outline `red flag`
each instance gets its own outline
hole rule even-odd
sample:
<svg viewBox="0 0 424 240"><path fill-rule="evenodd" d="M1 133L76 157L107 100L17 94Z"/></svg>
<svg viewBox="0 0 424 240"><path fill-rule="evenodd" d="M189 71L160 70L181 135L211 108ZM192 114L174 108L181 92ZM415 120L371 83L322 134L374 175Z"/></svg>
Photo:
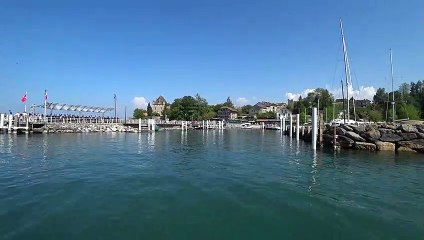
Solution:
<svg viewBox="0 0 424 240"><path fill-rule="evenodd" d="M22 98L21 100L24 104L26 102L27 98L27 91L23 97Z"/></svg>

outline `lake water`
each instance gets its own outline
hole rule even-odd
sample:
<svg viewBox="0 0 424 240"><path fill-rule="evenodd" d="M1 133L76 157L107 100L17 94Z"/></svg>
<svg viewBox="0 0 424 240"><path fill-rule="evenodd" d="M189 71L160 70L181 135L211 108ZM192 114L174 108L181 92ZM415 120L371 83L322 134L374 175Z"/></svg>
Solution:
<svg viewBox="0 0 424 240"><path fill-rule="evenodd" d="M424 155L377 153L346 151L336 154L331 151L312 151L309 143L300 142L281 136L279 132L256 130L193 131L183 132L177 130L138 134L110 133L33 135L0 135L0 239L424 239Z"/></svg>

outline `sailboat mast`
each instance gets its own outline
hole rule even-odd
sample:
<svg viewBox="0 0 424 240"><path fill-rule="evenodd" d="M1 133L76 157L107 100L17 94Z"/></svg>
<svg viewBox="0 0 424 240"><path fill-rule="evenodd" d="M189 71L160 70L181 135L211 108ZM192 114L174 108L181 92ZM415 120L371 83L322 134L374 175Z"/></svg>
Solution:
<svg viewBox="0 0 424 240"><path fill-rule="evenodd" d="M344 96L345 97L344 93L343 84L343 80L341 80L342 95L343 101L343 116L344 124L346 123L346 119L345 112L346 114L345 107L345 100Z"/></svg>
<svg viewBox="0 0 424 240"><path fill-rule="evenodd" d="M346 91L347 109L347 117L348 121L350 120L350 116L349 97L349 92L350 74L350 70L348 58L348 54L345 40L343 26L342 19L340 19L340 25L342 41L343 46L344 58L345 71L346 85Z"/></svg>
<svg viewBox="0 0 424 240"><path fill-rule="evenodd" d="M393 64L392 49L390 49L390 55L391 71L392 93L392 120L394 125L395 121L395 105L394 88L394 81L393 72L394 72L393 68Z"/></svg>

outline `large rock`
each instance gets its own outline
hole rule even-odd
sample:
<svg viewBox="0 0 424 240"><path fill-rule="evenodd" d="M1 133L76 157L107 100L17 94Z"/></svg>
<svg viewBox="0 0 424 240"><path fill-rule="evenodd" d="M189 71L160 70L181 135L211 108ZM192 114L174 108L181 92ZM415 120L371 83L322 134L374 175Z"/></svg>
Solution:
<svg viewBox="0 0 424 240"><path fill-rule="evenodd" d="M338 135L343 135L344 136L345 135L347 131L345 129L338 127L337 126L336 133Z"/></svg>
<svg viewBox="0 0 424 240"><path fill-rule="evenodd" d="M359 150L376 151L377 147L376 149L376 144L363 142L356 142L354 146L355 149Z"/></svg>
<svg viewBox="0 0 424 240"><path fill-rule="evenodd" d="M404 139L398 135L394 133L381 133L381 137L379 139L384 142L396 142L401 141Z"/></svg>
<svg viewBox="0 0 424 240"><path fill-rule="evenodd" d="M380 132L378 130L374 129L369 129L368 131L363 133L364 134L361 134L362 137L369 141L377 141L381 136Z"/></svg>
<svg viewBox="0 0 424 240"><path fill-rule="evenodd" d="M402 132L397 134L400 135L403 139L404 140L409 141L407 140L412 140L417 138L417 134L415 133L406 132Z"/></svg>
<svg viewBox="0 0 424 240"><path fill-rule="evenodd" d="M346 136L352 139L357 142L365 142L365 139L360 136L360 135L356 133L351 131L347 131L346 134Z"/></svg>
<svg viewBox="0 0 424 240"><path fill-rule="evenodd" d="M365 131L378 130L378 127L377 126L369 125L365 125Z"/></svg>
<svg viewBox="0 0 424 240"><path fill-rule="evenodd" d="M350 126L346 125L341 125L341 127L347 131L353 131L353 130Z"/></svg>
<svg viewBox="0 0 424 240"><path fill-rule="evenodd" d="M417 133L418 131L416 127L409 124L403 124L399 126L398 129L405 133Z"/></svg>
<svg viewBox="0 0 424 240"><path fill-rule="evenodd" d="M395 133L395 131L393 129L381 128L379 129L378 129L381 134L385 134L383 133L390 134Z"/></svg>
<svg viewBox="0 0 424 240"><path fill-rule="evenodd" d="M420 126L416 126L417 130L421 133L424 133L424 125L418 125Z"/></svg>
<svg viewBox="0 0 424 240"><path fill-rule="evenodd" d="M344 148L350 148L354 145L355 141L345 136L338 136L337 141L340 146Z"/></svg>
<svg viewBox="0 0 424 240"><path fill-rule="evenodd" d="M417 138L422 139L424 139L424 133L419 132L418 134L417 132Z"/></svg>
<svg viewBox="0 0 424 240"><path fill-rule="evenodd" d="M375 142L377 150L380 151L390 151L394 152L395 150L395 145L394 143L386 142L377 141Z"/></svg>
<svg viewBox="0 0 424 240"><path fill-rule="evenodd" d="M333 146L333 136L329 134L323 134L323 145L329 147Z"/></svg>
<svg viewBox="0 0 424 240"><path fill-rule="evenodd" d="M396 128L397 127L391 124L383 124L382 127L383 128L395 130Z"/></svg>
<svg viewBox="0 0 424 240"><path fill-rule="evenodd" d="M365 132L365 125L349 125L350 129L351 127L355 133L360 133Z"/></svg>
<svg viewBox="0 0 424 240"><path fill-rule="evenodd" d="M418 152L410 148L406 147L399 147L397 150L397 152L412 152L416 153Z"/></svg>
<svg viewBox="0 0 424 240"><path fill-rule="evenodd" d="M398 142L399 146L402 147L406 147L414 150L419 152L423 152L424 154L424 139L417 139L413 140L407 141L402 141Z"/></svg>

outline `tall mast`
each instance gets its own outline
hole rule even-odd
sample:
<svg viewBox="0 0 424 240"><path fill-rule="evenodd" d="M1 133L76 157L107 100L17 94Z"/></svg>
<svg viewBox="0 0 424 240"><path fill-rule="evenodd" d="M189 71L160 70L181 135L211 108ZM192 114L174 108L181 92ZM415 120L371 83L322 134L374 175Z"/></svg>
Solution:
<svg viewBox="0 0 424 240"><path fill-rule="evenodd" d="M393 72L394 72L393 68L393 64L392 49L390 49L390 55L391 71L392 93L392 120L394 125L395 121L395 105L394 88L394 81Z"/></svg>
<svg viewBox="0 0 424 240"><path fill-rule="evenodd" d="M344 35L342 19L340 19L340 25L342 41L344 56L345 73L346 89L347 110L347 117L348 121L350 120L350 116L349 97L349 83L351 82L350 79L350 69L349 65L348 54L345 39Z"/></svg>
<svg viewBox="0 0 424 240"><path fill-rule="evenodd" d="M344 124L346 123L346 119L345 112L346 114L345 107L345 100L344 95L345 97L344 93L343 84L343 80L341 80L342 93L343 103L343 116Z"/></svg>

